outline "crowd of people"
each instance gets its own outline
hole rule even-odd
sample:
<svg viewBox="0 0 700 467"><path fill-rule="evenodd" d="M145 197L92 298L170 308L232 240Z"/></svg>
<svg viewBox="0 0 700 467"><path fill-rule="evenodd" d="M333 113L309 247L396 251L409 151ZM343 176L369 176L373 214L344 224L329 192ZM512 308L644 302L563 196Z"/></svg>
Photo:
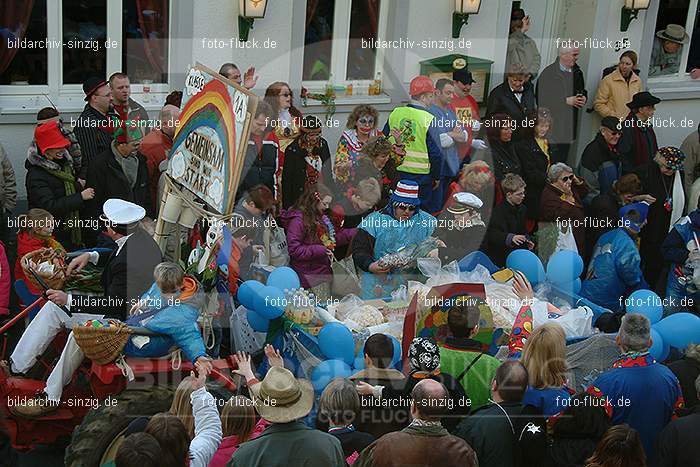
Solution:
<svg viewBox="0 0 700 467"><path fill-rule="evenodd" d="M131 96L128 74L86 78L83 87L86 105L72 129L53 106L42 109L25 160L28 212L20 217L17 236L8 227L16 201L15 173L7 155L1 151L0 315L9 315L12 284L25 283L29 297L43 293L26 276L20 259L43 248L79 253L67 265L67 275L101 266L100 297L69 290L46 290L47 302L30 322L1 371L20 376L29 372L61 328L80 319L114 319L160 333L146 342L130 340L123 352L129 357L160 357L177 345L197 370L178 387L171 410L132 425L116 457L117 466L183 465L212 466L334 465L587 466L697 465L700 349L696 344L662 364L650 356L650 320L624 310L624 296L647 287L668 300L664 313L697 312L700 295L700 215L696 182L700 175L700 127L677 146L659 147L653 125L654 107L662 101L647 91L637 72L637 53L625 50L616 66L605 71L590 105L603 119L582 154L574 154L579 118L589 99L576 48L561 46L556 61L541 69L541 57L528 33L529 19L521 9L513 11L505 81L490 92L483 117L470 91L475 79L467 67L456 64L451 79L415 76L408 86L409 103L393 108L382 128L378 110L364 103L351 111L337 145L324 139L324 121L296 108L292 88L285 82L270 83L251 117L249 140L234 213L244 222L228 225L215 248L225 259L213 282L182 271L178 244L162 251L153 239L182 100L179 90L169 94L156 121ZM523 249L535 252L544 262L558 250L576 250L587 266L579 295L609 310L596 325L601 331L616 332L620 356L585 388L570 387L565 334L554 322L534 328L523 345L520 358L499 361L476 340L481 316L478 306L459 304L448 308L446 342L417 336L409 347L404 373L392 365L394 346L388 335L373 334L364 345L365 369L346 379L334 379L316 399L310 383L291 372L276 349L265 348L269 371L256 375L247 354L237 353L238 373L244 377L246 394L228 399L220 414L204 384L214 358L227 351L222 318L214 326L215 347L206 346L196 323L208 290L225 291L236 306L238 285L272 267L290 266L322 305L336 295L337 262L356 267L362 299L387 298L410 279L425 279L418 270L401 268L386 259L406 247L426 246L425 254L447 264L481 251L493 267L503 268L511 251ZM55 411L84 355L71 332L42 394L11 409L17 417L38 417ZM672 25L659 33L651 65L660 75L678 68L677 55L685 33ZM218 73L237 84L253 90L259 78L227 62ZM182 237L190 247L206 243L208 225L202 219ZM518 296L524 299L534 294L526 278L516 273Z"/></svg>

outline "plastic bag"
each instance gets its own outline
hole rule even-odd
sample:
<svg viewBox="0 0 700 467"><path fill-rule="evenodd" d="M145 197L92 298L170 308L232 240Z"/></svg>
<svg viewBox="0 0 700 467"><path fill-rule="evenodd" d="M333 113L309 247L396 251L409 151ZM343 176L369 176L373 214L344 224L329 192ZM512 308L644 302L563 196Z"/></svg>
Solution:
<svg viewBox="0 0 700 467"><path fill-rule="evenodd" d="M407 294L407 289L406 285L400 285L396 290L392 291L391 296L391 300L395 302L406 302L408 301Z"/></svg>
<svg viewBox="0 0 700 467"><path fill-rule="evenodd" d="M339 302L330 304L328 307L328 312L334 316L337 320L342 321L346 320L347 316L354 310L363 306L364 302L361 298L354 294L348 294L342 298Z"/></svg>

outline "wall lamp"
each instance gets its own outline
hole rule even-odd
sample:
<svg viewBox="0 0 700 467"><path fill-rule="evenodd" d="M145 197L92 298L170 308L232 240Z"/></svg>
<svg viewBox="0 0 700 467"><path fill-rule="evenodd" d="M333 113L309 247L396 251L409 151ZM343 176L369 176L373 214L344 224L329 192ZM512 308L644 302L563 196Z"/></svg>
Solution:
<svg viewBox="0 0 700 467"><path fill-rule="evenodd" d="M238 18L239 40L244 42L248 40L250 30L253 29L253 24L255 19L264 18L267 4L267 0L239 0L239 14Z"/></svg>
<svg viewBox="0 0 700 467"><path fill-rule="evenodd" d="M649 9L650 0L624 0L624 4L621 10L621 20L620 31L623 32L627 31L632 20L636 19L638 17L639 11Z"/></svg>
<svg viewBox="0 0 700 467"><path fill-rule="evenodd" d="M469 14L478 14L481 6L481 0L455 0L455 6L452 23L452 38L459 38L462 26L468 23Z"/></svg>

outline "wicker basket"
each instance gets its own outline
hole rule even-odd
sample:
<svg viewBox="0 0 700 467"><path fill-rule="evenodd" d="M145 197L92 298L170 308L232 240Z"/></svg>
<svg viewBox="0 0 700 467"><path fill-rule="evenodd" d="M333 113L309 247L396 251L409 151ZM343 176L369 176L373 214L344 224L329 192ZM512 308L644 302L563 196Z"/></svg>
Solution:
<svg viewBox="0 0 700 467"><path fill-rule="evenodd" d="M102 365L110 363L116 360L122 352L132 332L129 326L119 321L113 320L109 320L109 327L96 328L91 326L74 326L72 330L76 341L87 358L98 364Z"/></svg>
<svg viewBox="0 0 700 467"><path fill-rule="evenodd" d="M43 274L36 270L36 265L34 268L35 272L43 279L50 289L61 290L66 280L65 267L65 251L61 250L55 250L51 248L44 248L27 253L23 256L20 263L28 282L36 289L43 290L42 285L37 282L33 274L29 271L30 263L38 264L46 262L54 264L54 271L52 275ZM57 265L54 260L59 260Z"/></svg>

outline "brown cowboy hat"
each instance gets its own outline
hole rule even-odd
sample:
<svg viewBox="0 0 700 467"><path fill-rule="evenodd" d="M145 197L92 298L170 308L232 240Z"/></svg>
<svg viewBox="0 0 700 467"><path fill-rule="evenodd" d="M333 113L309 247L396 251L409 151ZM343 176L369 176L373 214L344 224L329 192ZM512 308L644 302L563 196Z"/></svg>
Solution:
<svg viewBox="0 0 700 467"><path fill-rule="evenodd" d="M683 26L676 24L668 24L665 29L661 30L656 33L656 36L662 39L681 44L684 44L688 41L689 37L685 30Z"/></svg>
<svg viewBox="0 0 700 467"><path fill-rule="evenodd" d="M287 423L304 417L309 414L313 405L314 397L313 387L309 381L301 379L296 379L290 371L281 367L272 366L261 383L253 385L250 389L255 399L255 407L261 417L273 423Z"/></svg>

